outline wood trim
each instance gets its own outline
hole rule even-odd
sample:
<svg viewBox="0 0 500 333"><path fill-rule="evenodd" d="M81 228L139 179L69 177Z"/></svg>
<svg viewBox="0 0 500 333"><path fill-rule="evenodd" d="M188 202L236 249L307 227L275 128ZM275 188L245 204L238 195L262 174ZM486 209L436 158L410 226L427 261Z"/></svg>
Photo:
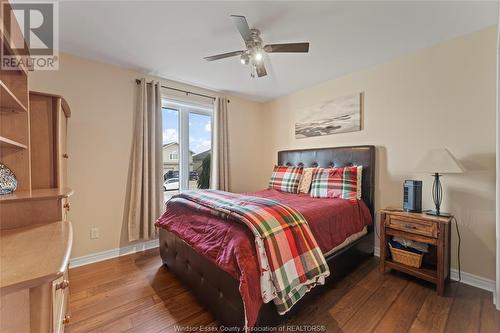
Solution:
<svg viewBox="0 0 500 333"><path fill-rule="evenodd" d="M449 217L439 217L422 213L413 213L401 211L392 210L388 209L384 209L380 211L380 213L384 213L389 215L396 216L405 217L411 219L415 219L435 222L444 223L451 223L451 218Z"/></svg>
<svg viewBox="0 0 500 333"><path fill-rule="evenodd" d="M68 103L67 102L64 97L61 97L61 99L62 109L68 119L71 115L71 110Z"/></svg>

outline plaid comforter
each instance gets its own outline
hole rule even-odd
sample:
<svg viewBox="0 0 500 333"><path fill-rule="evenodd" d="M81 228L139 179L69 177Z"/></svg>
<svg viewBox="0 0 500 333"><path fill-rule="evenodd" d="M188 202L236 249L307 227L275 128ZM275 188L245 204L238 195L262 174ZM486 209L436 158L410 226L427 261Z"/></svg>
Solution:
<svg viewBox="0 0 500 333"><path fill-rule="evenodd" d="M261 286L262 298L265 303L273 300L280 314L284 314L304 295L312 288L319 284L324 284L324 280L329 274L329 270L323 255L315 240L305 219L299 212L284 204L269 199L213 190L204 190L202 191L187 191L173 197L169 202L182 203L196 210L211 214L229 220L236 220L247 226L252 232L255 238L261 273Z"/></svg>

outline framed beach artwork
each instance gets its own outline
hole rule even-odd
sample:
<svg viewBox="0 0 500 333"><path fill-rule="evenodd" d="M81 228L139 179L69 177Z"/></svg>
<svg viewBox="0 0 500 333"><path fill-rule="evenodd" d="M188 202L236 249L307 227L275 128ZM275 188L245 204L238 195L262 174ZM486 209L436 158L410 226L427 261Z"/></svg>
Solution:
<svg viewBox="0 0 500 333"><path fill-rule="evenodd" d="M295 135L296 139L341 133L359 131L361 130L361 122L363 103L363 93L356 93L340 97L330 99L303 109L299 110L297 114L297 120L295 124Z"/></svg>

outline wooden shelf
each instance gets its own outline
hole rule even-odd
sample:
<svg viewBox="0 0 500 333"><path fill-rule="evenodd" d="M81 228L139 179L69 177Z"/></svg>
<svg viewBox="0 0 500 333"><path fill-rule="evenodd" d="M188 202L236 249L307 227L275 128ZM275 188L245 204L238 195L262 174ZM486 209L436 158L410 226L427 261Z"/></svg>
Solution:
<svg viewBox="0 0 500 333"><path fill-rule="evenodd" d="M3 202L28 201L31 200L41 200L55 198L66 198L71 196L74 191L70 188L61 188L63 189L55 188L49 189L40 189L28 191L18 191L11 194L5 195L0 195L0 203Z"/></svg>
<svg viewBox="0 0 500 333"><path fill-rule="evenodd" d="M394 269L405 273L410 274L430 282L436 283L437 279L437 270L427 266L428 267L424 266L420 268L411 267L406 265L394 262L390 259L386 259L385 262L386 267Z"/></svg>
<svg viewBox="0 0 500 333"><path fill-rule="evenodd" d="M6 148L26 149L28 148L27 145L25 145L16 141L0 136L0 146Z"/></svg>
<svg viewBox="0 0 500 333"><path fill-rule="evenodd" d="M6 111L7 110L23 112L27 112L27 106L23 105L19 100L8 88L3 81L0 80L0 94L1 106L2 110Z"/></svg>
<svg viewBox="0 0 500 333"><path fill-rule="evenodd" d="M68 263L72 244L72 227L70 222L63 222L59 221L50 223L8 230L2 230L0 237L0 260L2 264L0 266L0 292L7 293L22 289L40 285L54 280L63 275Z"/></svg>
<svg viewBox="0 0 500 333"><path fill-rule="evenodd" d="M10 40L10 35L9 37L8 31L5 30L0 33L0 36L2 36L2 40L0 42L2 42L4 47L4 49L9 55L14 56L17 58L26 58L26 55L21 55L13 50L10 45L8 41ZM21 64L17 67L19 72L23 75L28 76L28 69L22 64Z"/></svg>

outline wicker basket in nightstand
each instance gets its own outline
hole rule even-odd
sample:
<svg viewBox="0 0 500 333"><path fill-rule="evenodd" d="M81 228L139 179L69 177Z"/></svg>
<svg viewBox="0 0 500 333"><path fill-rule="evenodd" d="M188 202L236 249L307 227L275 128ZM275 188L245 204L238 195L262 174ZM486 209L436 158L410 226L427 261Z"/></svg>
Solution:
<svg viewBox="0 0 500 333"><path fill-rule="evenodd" d="M422 264L423 254L419 254L399 249L393 247L389 243L390 252L391 250L392 260L395 262L403 264L411 267L420 268Z"/></svg>

